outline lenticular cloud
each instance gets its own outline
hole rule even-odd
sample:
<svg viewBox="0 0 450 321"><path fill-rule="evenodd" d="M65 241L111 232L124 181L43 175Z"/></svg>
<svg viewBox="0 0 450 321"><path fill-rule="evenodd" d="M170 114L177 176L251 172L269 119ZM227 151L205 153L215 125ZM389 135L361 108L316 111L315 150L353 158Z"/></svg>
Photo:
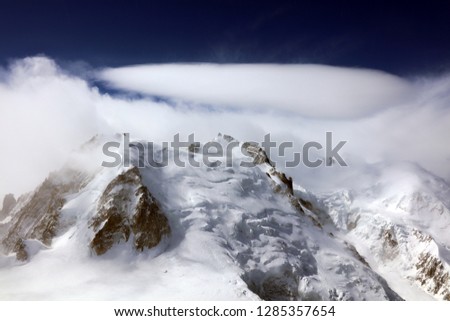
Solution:
<svg viewBox="0 0 450 321"><path fill-rule="evenodd" d="M170 64L168 65L146 65L106 69L99 73L99 77L114 87L148 94L181 99L186 101L231 107L258 109L273 109L297 113L302 116L340 119L364 117L408 102L414 95L411 84L407 81L395 76L378 71L314 65L292 65L250 64L236 65L198 64Z"/></svg>
<svg viewBox="0 0 450 321"><path fill-rule="evenodd" d="M415 163L446 179L450 179L450 150L446 141L450 134L450 82L448 77L406 79L376 71L312 65L149 65L102 69L97 73L93 70L80 76L71 74L46 57L32 57L18 60L0 72L0 128L2 157L0 161L0 197L7 193L21 194L29 190L64 162L68 154L95 134L130 133L132 139L143 139L156 142L169 141L179 132L182 139L193 133L198 141L205 142L213 138L219 132L226 133L242 140L261 142L268 132L276 142L291 141L298 146L307 141L323 141L326 132L332 131L334 139L347 141L343 153L349 166L345 173L356 173L356 162L365 163L407 161ZM314 183L320 169L308 176L309 168L288 169L288 173L307 186ZM102 93L93 84L100 79L106 84L106 92ZM108 91L111 87L121 89L119 96ZM168 98L163 100L154 100L152 95ZM324 174L328 181L336 175ZM94 79L86 79L87 75L96 75Z"/></svg>

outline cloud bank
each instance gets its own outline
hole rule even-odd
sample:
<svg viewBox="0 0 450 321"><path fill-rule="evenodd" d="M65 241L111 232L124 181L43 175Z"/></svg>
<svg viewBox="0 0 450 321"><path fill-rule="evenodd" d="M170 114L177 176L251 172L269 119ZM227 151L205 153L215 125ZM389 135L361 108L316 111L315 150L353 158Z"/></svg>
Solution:
<svg viewBox="0 0 450 321"><path fill-rule="evenodd" d="M309 117L342 119L363 117L406 103L414 97L414 91L409 82L389 74L372 70L354 69L315 65L279 65L267 64L239 65L195 64L191 65L179 64L147 65L105 69L99 73L99 78L105 80L113 87L154 95L177 98L196 103L204 103L219 106L249 108L259 110L279 110L292 112Z"/></svg>
<svg viewBox="0 0 450 321"><path fill-rule="evenodd" d="M72 143L84 140L97 131L99 119L96 115L95 103L99 96L95 91L88 87L84 80L69 76L62 71L52 60L44 57L35 57L16 61L3 71L0 81L0 133L2 138L0 145L1 152L0 167L0 195L9 192L21 193L31 189L43 179L49 171L57 169L64 161L69 153L76 147Z"/></svg>
<svg viewBox="0 0 450 321"><path fill-rule="evenodd" d="M450 77L404 79L376 71L308 65L257 65L185 65L137 66L103 70L98 73L101 80L122 91L120 95L101 93L88 79L68 73L48 57L32 57L16 61L0 72L0 127L2 156L0 160L0 196L10 192L18 194L28 191L41 182L49 172L61 166L71 152L95 134L129 132L133 139L145 139L157 142L170 141L177 132L184 138L192 132L198 141L207 141L220 132L230 134L241 140L262 141L265 134L270 133L275 141L292 141L300 152L302 143L313 140L324 143L326 131L332 131L334 141L346 140L343 155L349 166L344 168L322 168L312 169L302 166L286 170L297 182L312 189L316 181L322 179L327 180L328 188L347 187L345 178L333 186L332 177L360 177L357 170L366 163L407 161L414 162L446 179L450 180L450 149L446 141L450 135ZM128 94L132 92L169 97L163 101Z"/></svg>

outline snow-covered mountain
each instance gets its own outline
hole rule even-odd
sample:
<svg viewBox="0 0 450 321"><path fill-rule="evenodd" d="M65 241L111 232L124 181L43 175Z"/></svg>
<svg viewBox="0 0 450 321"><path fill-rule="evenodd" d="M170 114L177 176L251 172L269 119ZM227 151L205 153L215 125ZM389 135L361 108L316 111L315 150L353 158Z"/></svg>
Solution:
<svg viewBox="0 0 450 321"><path fill-rule="evenodd" d="M152 144L147 146L158 159L166 152L169 157L168 166L140 166L143 160L136 147L131 149L131 167L101 167L98 152L109 137L95 137L81 148L63 168L50 174L46 180L32 192L15 199L11 194L6 197L0 217L0 234L4 254L0 256L0 299L207 299L288 300L361 300L450 299L450 200L450 187L446 182L415 166L407 164L372 165L373 181L362 185L361 189L337 191L333 193L313 194L275 167L262 149L254 144L238 142L229 136L218 135L214 140L224 146L233 141L242 148L233 149L232 164L220 158L222 165L176 166L173 152ZM190 148L180 155L182 160L201 160L203 156L198 148ZM241 160L254 161L255 167L240 167Z"/></svg>
<svg viewBox="0 0 450 321"><path fill-rule="evenodd" d="M346 237L368 260L372 267L387 279L392 287L398 289L398 293L405 298L424 298L415 289L419 289L435 297L450 300L450 204L449 199L450 187L446 182L421 168L410 164L398 164L389 166L374 166L375 178L371 187L355 191L344 191L322 197L322 204L333 220L337 228L346 233ZM403 286L411 283L415 285L411 288Z"/></svg>

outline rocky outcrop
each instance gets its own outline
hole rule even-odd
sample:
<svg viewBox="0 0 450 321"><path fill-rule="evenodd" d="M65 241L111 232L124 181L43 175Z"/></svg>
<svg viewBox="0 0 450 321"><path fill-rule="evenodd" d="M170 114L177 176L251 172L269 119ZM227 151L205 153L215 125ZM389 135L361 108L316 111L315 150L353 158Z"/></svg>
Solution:
<svg viewBox="0 0 450 321"><path fill-rule="evenodd" d="M257 143L249 142L244 142L242 145L242 150L246 152L247 156L249 156L253 158L253 163L256 165L260 165L265 163L273 167L273 165L267 154Z"/></svg>
<svg viewBox="0 0 450 321"><path fill-rule="evenodd" d="M92 220L90 226L95 233L90 245L93 251L98 255L104 254L116 244L121 242L125 243L131 240L134 248L138 251L152 248L159 244L164 237L170 235L170 227L167 219L146 186L142 184L141 177L138 168L134 167L116 177L110 182L104 191L98 202L97 213Z"/></svg>
<svg viewBox="0 0 450 321"><path fill-rule="evenodd" d="M292 177L288 177L285 173L278 170L275 165L270 159L267 154L257 143L249 142L242 143L242 150L245 151L246 155L252 157L254 165L264 165L268 167L266 173L273 185L274 192L287 196L291 205L301 214L307 216L317 227L322 228L324 224L331 221L329 215L320 211L319 209L316 209L312 203L301 196L295 195L294 190ZM229 139L234 140L231 136L223 135L229 137Z"/></svg>
<svg viewBox="0 0 450 321"><path fill-rule="evenodd" d="M270 168L266 171L267 176L271 179L274 184L274 188L275 192L282 193L292 196L294 195L293 184L293 180L291 177L287 177L283 172L277 170L274 164L270 159L264 149L259 146L259 144L251 142L244 142L242 145L242 151L248 156L253 158L253 163L256 165L266 165Z"/></svg>
<svg viewBox="0 0 450 321"><path fill-rule="evenodd" d="M17 202L13 194L8 194L4 197L2 209L0 211L0 219L4 218L5 217L9 214L16 204Z"/></svg>
<svg viewBox="0 0 450 321"><path fill-rule="evenodd" d="M411 267L414 271L416 282L427 292L435 296L446 300L450 299L450 267L445 260L445 254L442 258L439 254L439 246L431 236L415 228L411 230L400 229L394 225L389 228L384 229L382 235L382 251L381 249L382 258L387 261L397 259L406 253L414 259L411 262ZM410 244L415 244L415 247L410 248ZM405 247L405 241L409 244ZM403 233L403 243L401 239L402 235Z"/></svg>
<svg viewBox="0 0 450 321"><path fill-rule="evenodd" d="M262 300L269 301L289 301L298 300L300 294L298 290L299 285L298 283L299 277L296 273L295 268L286 263L278 269L274 271L263 272L259 270L255 270L245 273L242 277L251 291L259 296Z"/></svg>
<svg viewBox="0 0 450 321"><path fill-rule="evenodd" d="M28 252L27 253L25 242L24 244L23 239L19 238L15 244L13 250L16 254L16 256L17 260L21 261L25 261L28 260L29 257Z"/></svg>
<svg viewBox="0 0 450 321"><path fill-rule="evenodd" d="M444 300L450 300L450 274L445 267L443 262L437 257L429 253L424 252L420 255L416 264L417 273L416 278L419 283L424 287L430 292L434 294L438 294L442 296Z"/></svg>
<svg viewBox="0 0 450 321"><path fill-rule="evenodd" d="M51 245L53 237L58 233L60 211L65 202L65 197L70 194L77 192L87 183L87 177L79 172L72 170L61 170L60 172L52 173L31 195L23 204L19 210L13 216L10 227L6 236L2 241L2 243L7 252L14 252L18 260L26 260L28 256L24 240L30 239L34 239L38 240L47 246Z"/></svg>

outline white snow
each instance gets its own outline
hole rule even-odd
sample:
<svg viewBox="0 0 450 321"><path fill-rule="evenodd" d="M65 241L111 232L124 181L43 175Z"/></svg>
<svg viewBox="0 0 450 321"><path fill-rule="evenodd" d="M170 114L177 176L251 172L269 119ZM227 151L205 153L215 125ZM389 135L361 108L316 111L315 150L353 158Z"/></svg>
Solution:
<svg viewBox="0 0 450 321"><path fill-rule="evenodd" d="M448 230L450 226L450 213L448 203L448 198L450 191L449 185L439 178L412 164L378 164L375 168L375 173L371 187L331 194L323 196L323 200L337 226L343 230L348 231L345 236L367 260L372 268L383 276L397 293L407 300L423 300L432 299L432 294L425 291L416 280L416 265L419 255L423 252L435 254L441 260L446 270L450 272L450 261L447 253L450 242ZM387 250L383 244L385 231L390 231L398 243L392 250ZM433 238L428 242L424 242L419 239L426 236ZM417 236L419 230L422 236Z"/></svg>
<svg viewBox="0 0 450 321"><path fill-rule="evenodd" d="M31 257L29 262L17 262L13 256L0 256L0 299L16 300L27 299L40 300L44 299L167 300L259 300L244 281L245 277L261 283L266 276L292 273L294 279L300 275L298 287L304 295L332 296L333 299L349 299L382 300L386 298L375 273L352 256L344 242L353 244L372 269L386 279L390 287L406 300L435 299L421 288L412 278L415 271L412 258L425 248L440 256L444 262L449 262L449 237L445 230L450 224L449 208L445 197L450 189L444 182L413 166L387 167L379 166L363 176L373 180L361 185L365 188L314 195L298 184L295 188L296 192L314 198L314 202L328 211L334 224L326 224L323 230L316 227L306 216L314 214L307 211L305 216L300 215L290 204L287 197L275 193L266 173L268 169L266 165L249 168L238 166L240 161L247 158L236 151L232 168L225 166L225 160L219 167L178 167L169 162L169 166L162 168L147 167L140 170L145 184L160 203L170 223L172 234L154 249L140 253L134 252L129 244L118 244L103 256L97 257L88 247L93 233L89 227L90 219L96 211L98 199L109 182L125 169L120 167L98 169L90 183L77 193L69 195L61 213L61 230L49 249L33 239L25 241ZM400 254L391 259L381 246L381 230L392 228L399 242ZM414 236L415 228L431 235L436 243L423 245ZM187 162L189 153L182 153L181 159ZM202 154L196 154L193 158L201 160Z"/></svg>

